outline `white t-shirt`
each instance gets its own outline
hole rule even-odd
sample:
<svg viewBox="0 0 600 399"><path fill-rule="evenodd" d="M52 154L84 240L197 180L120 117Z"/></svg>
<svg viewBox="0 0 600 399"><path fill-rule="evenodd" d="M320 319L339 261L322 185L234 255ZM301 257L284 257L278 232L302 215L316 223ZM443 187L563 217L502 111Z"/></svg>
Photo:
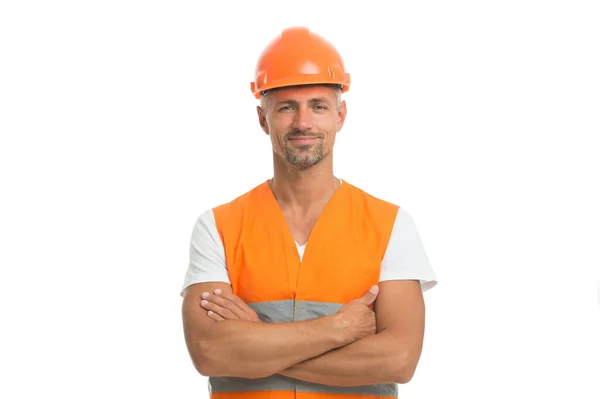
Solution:
<svg viewBox="0 0 600 399"><path fill-rule="evenodd" d="M397 214L386 252L382 261L379 281L398 280L419 280L423 292L433 288L438 282L426 255L412 217L401 207ZM196 283L211 282L222 282L231 284L228 275L224 248L218 232L213 212L209 210L199 216L194 226L191 239L189 264L180 294L189 286ZM296 243L301 260L304 253L304 247Z"/></svg>

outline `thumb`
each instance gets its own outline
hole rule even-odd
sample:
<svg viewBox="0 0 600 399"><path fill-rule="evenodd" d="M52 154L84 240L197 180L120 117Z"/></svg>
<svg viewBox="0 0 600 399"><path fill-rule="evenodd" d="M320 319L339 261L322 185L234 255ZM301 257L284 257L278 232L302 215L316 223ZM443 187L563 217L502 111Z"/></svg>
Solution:
<svg viewBox="0 0 600 399"><path fill-rule="evenodd" d="M361 303L362 303L367 306L369 306L374 302L377 297L379 291L379 287L377 285L373 285L369 290L361 299Z"/></svg>

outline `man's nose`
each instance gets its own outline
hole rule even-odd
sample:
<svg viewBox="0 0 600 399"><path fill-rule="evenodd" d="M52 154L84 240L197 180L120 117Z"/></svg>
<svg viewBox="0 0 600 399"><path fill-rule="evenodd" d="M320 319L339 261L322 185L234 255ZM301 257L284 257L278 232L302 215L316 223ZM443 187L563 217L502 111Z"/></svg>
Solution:
<svg viewBox="0 0 600 399"><path fill-rule="evenodd" d="M303 131L305 130L309 130L312 126L310 111L307 107L298 107L293 122L293 128Z"/></svg>

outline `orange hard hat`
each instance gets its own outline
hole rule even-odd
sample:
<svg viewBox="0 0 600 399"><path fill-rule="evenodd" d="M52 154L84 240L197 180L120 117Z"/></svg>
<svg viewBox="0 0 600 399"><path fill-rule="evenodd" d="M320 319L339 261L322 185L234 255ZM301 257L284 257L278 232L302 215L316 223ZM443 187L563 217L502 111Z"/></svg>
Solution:
<svg viewBox="0 0 600 399"><path fill-rule="evenodd" d="M350 76L345 70L344 64L340 55L334 46L324 38L303 27L294 27L286 29L265 48L258 60L255 72L255 79L251 83L251 90L257 99L266 91L281 87L310 84L328 84L339 85L342 92L348 91L350 84Z"/></svg>

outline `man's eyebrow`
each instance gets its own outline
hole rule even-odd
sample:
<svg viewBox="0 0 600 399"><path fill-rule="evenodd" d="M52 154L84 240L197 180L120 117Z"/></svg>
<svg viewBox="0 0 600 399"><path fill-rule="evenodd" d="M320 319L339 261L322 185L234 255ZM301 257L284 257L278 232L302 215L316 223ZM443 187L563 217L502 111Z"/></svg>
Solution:
<svg viewBox="0 0 600 399"><path fill-rule="evenodd" d="M286 100L280 100L276 102L276 105L287 104L298 104L298 102L294 100L288 99L284 99Z"/></svg>
<svg viewBox="0 0 600 399"><path fill-rule="evenodd" d="M319 103L326 103L331 104L332 102L331 100L325 97L321 96L322 97L314 97L309 99L308 102L312 104ZM298 101L290 99L283 99L285 100L280 100L275 103L275 106L279 106L287 104L292 105L298 105L299 103Z"/></svg>
<svg viewBox="0 0 600 399"><path fill-rule="evenodd" d="M333 102L329 99L325 97L314 97L316 98L312 98L308 101L311 103L329 103Z"/></svg>

